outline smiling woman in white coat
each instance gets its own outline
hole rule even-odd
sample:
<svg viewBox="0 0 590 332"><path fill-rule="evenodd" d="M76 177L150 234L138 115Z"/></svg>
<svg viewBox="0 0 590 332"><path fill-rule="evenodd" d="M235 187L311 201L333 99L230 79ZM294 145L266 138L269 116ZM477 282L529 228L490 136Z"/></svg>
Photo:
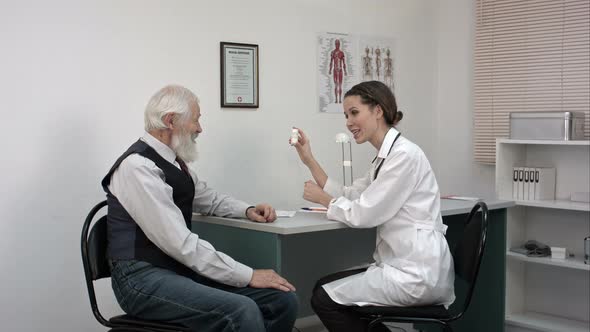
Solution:
<svg viewBox="0 0 590 332"><path fill-rule="evenodd" d="M295 146L301 160L309 169L315 181L307 181L304 186L304 199L327 207L327 218L341 222L353 228L376 228L376 246L373 256L375 262L366 269L339 272L320 279L315 287L311 301L313 309L329 331L367 331L367 322L361 319L352 311L350 306L403 306L442 305L448 307L455 300L453 260L445 237L446 227L442 222L440 207L440 192L432 169L424 153L418 146L402 136L395 126L404 115L398 110L394 95L386 85L377 81L359 83L346 93L343 103L346 125L357 144L368 142L375 147L377 154L365 176L355 180L350 187L343 187L328 176L313 156L309 140L303 131L299 129L300 138Z"/></svg>

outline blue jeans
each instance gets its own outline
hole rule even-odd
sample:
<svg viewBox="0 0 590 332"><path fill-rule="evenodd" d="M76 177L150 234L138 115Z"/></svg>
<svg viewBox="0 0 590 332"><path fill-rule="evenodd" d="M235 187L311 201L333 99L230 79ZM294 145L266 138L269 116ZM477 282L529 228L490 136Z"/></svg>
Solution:
<svg viewBox="0 0 590 332"><path fill-rule="evenodd" d="M128 314L142 319L168 322L183 325L195 331L232 332L236 331L253 332L265 331L280 332L291 332L297 315L298 301L294 293L271 289L260 289L248 287L238 288L218 283L195 273L188 277L182 276L172 271L156 267L147 262L134 260L111 261L112 287L118 302L124 311Z"/></svg>

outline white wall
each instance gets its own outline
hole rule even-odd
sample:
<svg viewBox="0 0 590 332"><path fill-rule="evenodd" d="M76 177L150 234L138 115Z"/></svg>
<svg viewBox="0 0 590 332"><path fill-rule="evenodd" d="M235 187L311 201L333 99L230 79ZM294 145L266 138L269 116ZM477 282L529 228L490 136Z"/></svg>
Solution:
<svg viewBox="0 0 590 332"><path fill-rule="evenodd" d="M102 331L90 314L80 258L79 235L82 221L89 209L104 196L99 182L111 164L142 132L143 108L151 94L167 83L182 83L201 97L204 133L199 139L201 159L194 165L211 186L251 202L265 200L284 210L302 206L302 183L310 177L287 144L291 125L303 127L311 137L314 150L328 172L340 178L338 166L339 150L332 136L345 129L342 115L319 114L316 110L315 32L326 31L373 35L396 38L396 94L406 116L400 129L434 158L441 185L469 190L467 179L459 187L450 176L471 168L460 163L469 163L469 132L463 129L471 121L453 122L454 115L468 116L468 68L460 68L459 76L451 73L463 65L456 55L470 64L468 45L460 41L459 50L444 50L439 39L452 39L456 32L469 38L467 18L438 17L438 6L430 0L312 0L281 1L271 0L241 1L63 1L4 1L0 2L0 86L4 126L0 148L3 154L0 172L2 179L0 238L0 320L5 331ZM219 44L220 40L260 44L260 107L257 111L219 109ZM355 174L363 173L375 153L369 145L353 146ZM118 310L108 284L100 284L99 293L108 314ZM447 158L442 149L450 150L451 132L461 135L462 142L451 148L460 158ZM456 7L470 3L462 0Z"/></svg>
<svg viewBox="0 0 590 332"><path fill-rule="evenodd" d="M435 26L436 33L435 38L437 45L437 63L435 120L437 124L436 143L434 147L435 154L429 155L436 171L438 181L442 194L453 194L474 196L490 198L495 197L494 185L495 167L475 163L473 157L473 144L472 140L473 120L473 91L472 86L473 64L473 50L475 31L475 0L439 0Z"/></svg>

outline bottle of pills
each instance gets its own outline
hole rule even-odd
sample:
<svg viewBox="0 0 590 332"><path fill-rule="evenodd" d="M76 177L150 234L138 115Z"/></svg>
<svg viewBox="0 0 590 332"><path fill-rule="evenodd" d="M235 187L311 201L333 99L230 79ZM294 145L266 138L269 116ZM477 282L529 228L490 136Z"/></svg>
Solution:
<svg viewBox="0 0 590 332"><path fill-rule="evenodd" d="M291 133L290 142L291 145L295 145L298 141L299 136L298 131L298 129L294 128L293 128Z"/></svg>

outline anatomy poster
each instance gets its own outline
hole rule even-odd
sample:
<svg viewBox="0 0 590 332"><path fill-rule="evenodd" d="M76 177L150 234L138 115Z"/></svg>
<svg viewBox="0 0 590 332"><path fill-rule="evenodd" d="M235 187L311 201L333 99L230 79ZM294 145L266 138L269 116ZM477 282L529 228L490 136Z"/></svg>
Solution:
<svg viewBox="0 0 590 332"><path fill-rule="evenodd" d="M362 37L359 42L359 63L360 78L359 82L374 80L380 81L388 86L393 93L394 89L395 74L394 69L394 41L391 39L380 39L368 37Z"/></svg>
<svg viewBox="0 0 590 332"><path fill-rule="evenodd" d="M317 34L317 66L319 111L329 113L343 113L342 102L345 93L354 85L364 81L377 80L387 85L393 93L395 80L394 63L394 39L351 35L347 34L323 32Z"/></svg>
<svg viewBox="0 0 590 332"><path fill-rule="evenodd" d="M356 75L357 49L356 44L349 34L327 33L321 33L317 35L318 54L317 63L318 79L318 88L319 108L320 112L337 113L342 113L342 99L344 95L358 80Z"/></svg>

